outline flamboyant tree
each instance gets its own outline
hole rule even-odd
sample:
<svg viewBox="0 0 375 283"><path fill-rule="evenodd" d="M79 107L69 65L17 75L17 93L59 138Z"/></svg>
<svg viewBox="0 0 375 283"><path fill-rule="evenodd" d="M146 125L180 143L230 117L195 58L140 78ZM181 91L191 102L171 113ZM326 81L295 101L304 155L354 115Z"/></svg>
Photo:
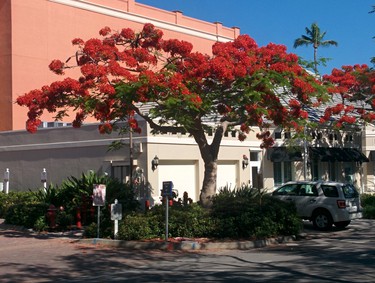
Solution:
<svg viewBox="0 0 375 283"><path fill-rule="evenodd" d="M241 35L232 42L214 43L212 47L212 56L193 51L193 44L175 39L163 39L163 33L150 24L145 24L142 31L135 33L132 29L125 28L119 31L113 31L107 27L100 30L101 39L94 38L87 41L77 38L71 42L77 46L77 53L66 61L54 60L49 66L52 71L63 76L67 68L80 68L81 76L76 79L68 77L27 93L17 99L19 105L28 107L27 129L31 132L36 131L44 111L55 113L58 120L71 113L75 113L73 127L79 127L87 117L93 117L101 122L98 130L103 133L119 130L117 122L122 121L134 131L140 131L135 114L146 120L155 132L183 131L189 133L196 141L205 165L205 172L200 198L203 205L209 205L211 196L215 193L218 155L223 135L229 128L238 131L238 137L242 142L253 128L259 128L258 138L262 140L261 147L272 146L273 140L268 129L272 125L290 130L297 134L302 132L308 120L308 113L304 110L305 106L318 104L326 100L325 89L321 82L310 75L300 66L296 55L287 53L286 46L271 44L260 48L253 39L246 35ZM153 109L145 114L142 110L143 104L151 104ZM215 133L210 143L205 134L210 131Z"/></svg>
<svg viewBox="0 0 375 283"><path fill-rule="evenodd" d="M352 66L344 66L340 69L334 69L330 75L323 76L324 81L332 84L327 88L328 92L339 97L338 103L332 103L326 107L324 116L320 120L321 123L331 122L334 127L341 128L348 124L355 124L372 123L375 119L375 70L365 65L356 65Z"/></svg>

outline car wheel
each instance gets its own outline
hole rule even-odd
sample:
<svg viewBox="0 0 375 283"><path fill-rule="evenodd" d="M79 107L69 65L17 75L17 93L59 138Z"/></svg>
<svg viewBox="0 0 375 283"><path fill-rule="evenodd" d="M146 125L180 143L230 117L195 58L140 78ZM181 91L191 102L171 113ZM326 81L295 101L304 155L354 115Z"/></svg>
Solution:
<svg viewBox="0 0 375 283"><path fill-rule="evenodd" d="M332 227L333 221L332 223L332 218L329 212L328 212L324 210L319 210L314 213L312 221L313 221L313 225L316 229L321 230L328 230Z"/></svg>
<svg viewBox="0 0 375 283"><path fill-rule="evenodd" d="M351 222L352 221L340 221L342 222L338 222L334 223L337 228L344 228L348 226Z"/></svg>

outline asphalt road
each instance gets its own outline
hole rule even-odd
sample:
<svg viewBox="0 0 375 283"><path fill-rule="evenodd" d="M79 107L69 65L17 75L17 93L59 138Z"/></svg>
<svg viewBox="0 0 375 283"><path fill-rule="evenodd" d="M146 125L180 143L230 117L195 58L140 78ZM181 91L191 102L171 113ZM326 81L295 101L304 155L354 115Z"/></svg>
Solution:
<svg viewBox="0 0 375 283"><path fill-rule="evenodd" d="M133 251L97 245L85 245L78 242L75 234L59 234L52 236L31 234L13 227L0 224L0 282L165 282L328 282L375 282L375 220L356 220L347 229L341 230L334 229L329 232L320 232L313 230L310 224L305 224L305 238L299 241L257 249L247 250L172 251L155 251L149 250Z"/></svg>

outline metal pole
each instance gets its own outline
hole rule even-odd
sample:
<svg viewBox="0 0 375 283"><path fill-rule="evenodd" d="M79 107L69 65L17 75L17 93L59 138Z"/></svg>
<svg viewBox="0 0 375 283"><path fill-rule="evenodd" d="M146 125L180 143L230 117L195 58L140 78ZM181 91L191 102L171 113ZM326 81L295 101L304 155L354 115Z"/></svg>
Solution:
<svg viewBox="0 0 375 283"><path fill-rule="evenodd" d="M304 170L303 168L304 172L304 179L306 182L307 176L307 157L308 153L307 152L307 148L306 131L306 126L304 129L304 147L303 162Z"/></svg>
<svg viewBox="0 0 375 283"><path fill-rule="evenodd" d="M97 237L99 240L100 236L100 206L97 206L98 210L97 217Z"/></svg>
<svg viewBox="0 0 375 283"><path fill-rule="evenodd" d="M132 130L130 127L129 132L129 157L130 169L129 173L130 185L131 190L133 187L133 154L133 143Z"/></svg>
<svg viewBox="0 0 375 283"><path fill-rule="evenodd" d="M166 196L166 206L165 221L165 240L167 243L168 239L168 221L169 215L168 216L169 203L169 199L167 194Z"/></svg>

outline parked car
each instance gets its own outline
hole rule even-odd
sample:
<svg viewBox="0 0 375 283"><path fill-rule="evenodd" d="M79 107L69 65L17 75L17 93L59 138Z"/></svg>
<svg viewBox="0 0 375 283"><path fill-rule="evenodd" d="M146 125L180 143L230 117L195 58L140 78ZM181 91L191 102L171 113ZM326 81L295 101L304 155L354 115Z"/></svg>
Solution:
<svg viewBox="0 0 375 283"><path fill-rule="evenodd" d="M316 181L293 181L285 184L276 189L272 194L272 196L285 201L294 202L297 210L297 214L302 218L312 221L314 228L321 230L327 230L331 228L333 224L337 227L344 228L350 224L351 220L355 219L362 218L362 208L360 202L359 194L356 189L352 184L348 184L336 182Z"/></svg>

